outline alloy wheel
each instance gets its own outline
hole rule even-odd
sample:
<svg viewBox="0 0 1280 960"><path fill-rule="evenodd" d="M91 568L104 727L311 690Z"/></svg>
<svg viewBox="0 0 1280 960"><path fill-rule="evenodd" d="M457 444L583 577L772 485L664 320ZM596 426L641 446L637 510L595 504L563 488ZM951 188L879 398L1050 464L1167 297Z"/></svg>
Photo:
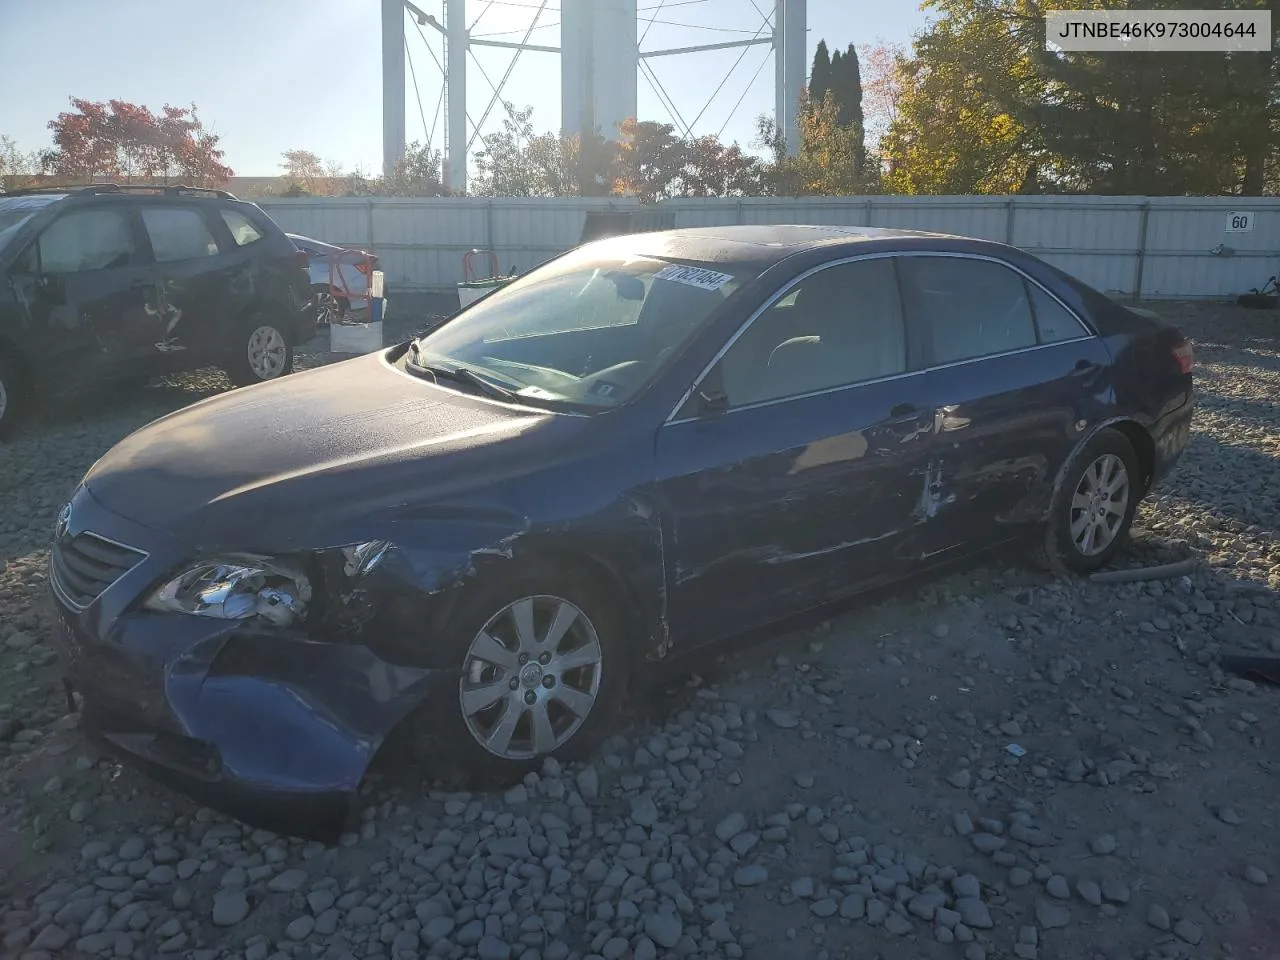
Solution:
<svg viewBox="0 0 1280 960"><path fill-rule="evenodd" d="M333 324L339 322L342 316L341 304L333 294L328 292L317 293L316 299L317 315L317 322L321 324Z"/></svg>
<svg viewBox="0 0 1280 960"><path fill-rule="evenodd" d="M561 597L542 595L517 599L495 614L473 638L465 656L459 694L462 714L469 732L486 751L504 760L526 760L554 752L575 737L596 703L602 680L603 650L596 629L581 608Z"/></svg>
<svg viewBox="0 0 1280 960"><path fill-rule="evenodd" d="M287 360L287 344L281 332L272 326L263 325L257 328L250 335L247 346L247 354L250 370L261 380L274 379L283 373Z"/></svg>
<svg viewBox="0 0 1280 960"><path fill-rule="evenodd" d="M1085 557L1097 556L1109 548L1120 533L1129 506L1130 482L1127 467L1120 457L1111 452L1098 457L1086 468L1072 497L1069 521L1070 534L1077 550Z"/></svg>

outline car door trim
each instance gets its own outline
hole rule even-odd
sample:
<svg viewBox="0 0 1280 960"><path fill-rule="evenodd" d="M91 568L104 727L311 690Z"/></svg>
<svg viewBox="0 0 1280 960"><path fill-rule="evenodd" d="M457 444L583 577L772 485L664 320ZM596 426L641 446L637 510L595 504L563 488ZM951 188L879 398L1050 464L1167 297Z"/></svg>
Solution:
<svg viewBox="0 0 1280 960"><path fill-rule="evenodd" d="M891 380L908 378L933 371L1090 340L1098 339L1076 312L1049 288L1014 264L993 255L947 251L883 251L838 258L810 268L788 281L752 312L705 366L674 406L662 424L669 425L729 415L735 412L790 402ZM838 266L859 261L903 257L944 257L988 261L1010 269L1029 283L1034 284L1065 309L1080 326L1081 336L955 361L939 364L868 380L864 380L790 396L760 401L731 408L720 413L676 418L676 414L682 409L705 379L737 341L758 318L792 290L799 283L818 272Z"/></svg>

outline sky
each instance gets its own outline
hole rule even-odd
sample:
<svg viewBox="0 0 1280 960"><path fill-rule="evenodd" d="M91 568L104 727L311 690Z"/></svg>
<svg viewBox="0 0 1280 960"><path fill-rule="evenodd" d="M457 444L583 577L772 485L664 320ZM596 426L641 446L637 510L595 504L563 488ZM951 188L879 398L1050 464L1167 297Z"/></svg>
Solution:
<svg viewBox="0 0 1280 960"><path fill-rule="evenodd" d="M40 3L0 0L0 130L26 152L51 147L48 122L68 108L70 96L101 101L117 98L151 107L196 104L205 127L220 136L226 162L241 176L277 176L283 151L304 148L351 171L376 173L381 165L381 79L380 0L117 0L44 0ZM746 147L754 137L756 116L773 111L773 66L769 45L658 58L650 62L659 81L695 134L717 133ZM639 0L643 51L744 38L756 32L771 0L663 0ZM908 44L927 21L916 0L808 0L809 51L823 38L831 48L884 42ZM427 48L442 58L442 37L407 17L406 138L441 145L444 119L435 120L442 87L440 71ZM559 62L556 53L524 52L516 62L501 99L532 110L536 130L559 130ZM540 0L466 0L472 36L519 41L534 19ZM475 47L468 68L468 114L479 122L494 92L487 78L498 84L513 59L514 50ZM529 42L554 46L559 43L559 0L550 0ZM672 123L671 114L641 74L638 117ZM498 104L481 127L481 134L500 128L504 109ZM421 0L416 5L443 20L443 0ZM713 100L713 91L737 61L736 67ZM58 38L51 56L49 37Z"/></svg>

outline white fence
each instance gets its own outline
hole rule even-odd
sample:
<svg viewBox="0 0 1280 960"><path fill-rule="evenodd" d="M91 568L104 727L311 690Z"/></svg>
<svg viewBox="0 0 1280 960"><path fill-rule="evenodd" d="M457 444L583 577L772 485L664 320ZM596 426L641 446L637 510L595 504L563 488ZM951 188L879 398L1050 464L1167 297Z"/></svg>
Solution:
<svg viewBox="0 0 1280 960"><path fill-rule="evenodd" d="M1226 298L1256 287L1280 271L1280 198L1194 198L991 196L868 196L848 197L671 200L649 208L621 198L496 199L474 198L265 198L258 203L288 231L339 244L361 246L378 254L391 287L442 290L463 279L463 256L473 248L495 251L501 271L524 270L580 242L588 213L632 212L636 229L736 224L801 223L905 228L988 238L1025 249L1105 292L1142 299Z"/></svg>

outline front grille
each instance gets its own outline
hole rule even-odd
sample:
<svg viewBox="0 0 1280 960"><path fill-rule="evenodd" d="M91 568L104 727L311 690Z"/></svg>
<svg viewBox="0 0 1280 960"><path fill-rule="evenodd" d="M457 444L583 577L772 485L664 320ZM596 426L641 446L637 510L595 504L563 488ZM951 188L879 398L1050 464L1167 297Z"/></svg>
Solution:
<svg viewBox="0 0 1280 960"><path fill-rule="evenodd" d="M133 548L116 543L89 532L84 532L72 538L54 544L51 553L51 574L53 585L61 597L74 607L83 608L98 598L102 593L144 559L147 554Z"/></svg>

